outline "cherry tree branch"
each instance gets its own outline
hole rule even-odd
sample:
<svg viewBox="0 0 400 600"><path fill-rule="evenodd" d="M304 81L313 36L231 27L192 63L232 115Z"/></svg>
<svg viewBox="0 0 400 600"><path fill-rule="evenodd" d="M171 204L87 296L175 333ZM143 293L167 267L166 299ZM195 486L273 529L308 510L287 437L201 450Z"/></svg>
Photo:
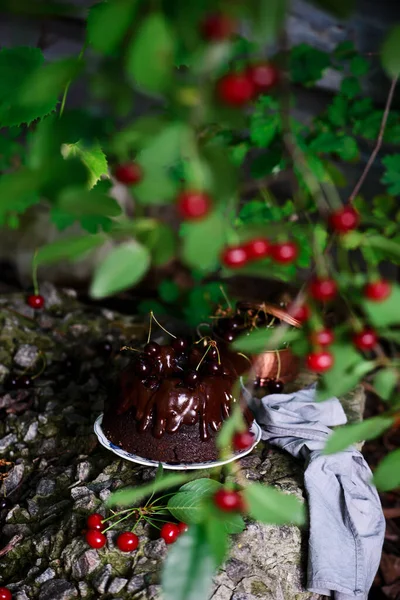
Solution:
<svg viewBox="0 0 400 600"><path fill-rule="evenodd" d="M351 194L348 201L352 203L359 192L381 148L386 127L395 90L398 79L398 77L392 78L392 80L387 99L376 144L374 149L367 163L361 176Z"/></svg>

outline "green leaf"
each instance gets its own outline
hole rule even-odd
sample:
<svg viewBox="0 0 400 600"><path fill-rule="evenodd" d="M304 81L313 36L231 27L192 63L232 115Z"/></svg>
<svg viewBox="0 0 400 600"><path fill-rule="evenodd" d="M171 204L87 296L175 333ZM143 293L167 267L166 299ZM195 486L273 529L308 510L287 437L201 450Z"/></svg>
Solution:
<svg viewBox="0 0 400 600"><path fill-rule="evenodd" d="M31 107L51 105L55 105L57 101L58 96L63 92L65 87L71 80L75 79L83 67L83 62L76 58L67 58L37 67L26 79L17 98L17 102L22 106Z"/></svg>
<svg viewBox="0 0 400 600"><path fill-rule="evenodd" d="M346 161L350 161L356 159L359 155L359 150L358 145L356 141L353 137L347 136L343 136L338 139L339 143L339 148L337 152L340 158Z"/></svg>
<svg viewBox="0 0 400 600"><path fill-rule="evenodd" d="M137 85L147 91L152 92L163 92L171 85L172 79L172 73L174 65L174 37L169 25L162 14L153 12L144 20L132 41L128 50L127 61L127 70Z"/></svg>
<svg viewBox="0 0 400 600"><path fill-rule="evenodd" d="M400 258L400 244L393 240L387 239L386 237L378 235L368 235L363 238L364 244L373 249L379 251L381 257L393 260L395 264L399 264Z"/></svg>
<svg viewBox="0 0 400 600"><path fill-rule="evenodd" d="M255 109L252 114L250 120L250 138L252 143L259 148L268 148L281 128L281 121L279 112L277 109L276 100L269 96L263 96L257 101Z"/></svg>
<svg viewBox="0 0 400 600"><path fill-rule="evenodd" d="M180 536L169 552L162 571L162 586L163 600L203 600L208 597L212 586L212 580L216 566L208 540L204 526L192 524L188 532Z"/></svg>
<svg viewBox="0 0 400 600"><path fill-rule="evenodd" d="M71 187L73 188L65 188L61 193L58 200L58 207L62 210L76 217L81 217L87 215L100 215L113 217L121 214L121 209L118 203L111 197L99 191L93 190L87 190Z"/></svg>
<svg viewBox="0 0 400 600"><path fill-rule="evenodd" d="M155 266L161 266L171 261L174 257L176 253L176 239L173 231L168 225L160 221L153 219L140 219L133 223L133 231L136 239L146 247L151 254L152 262Z"/></svg>
<svg viewBox="0 0 400 600"><path fill-rule="evenodd" d="M252 15L254 20L254 30L258 40L264 44L273 42L282 27L286 15L287 5L287 0L257 0L251 4Z"/></svg>
<svg viewBox="0 0 400 600"><path fill-rule="evenodd" d="M157 289L158 293L162 301L169 303L173 303L179 299L181 292L179 286L173 281L166 279L160 283Z"/></svg>
<svg viewBox="0 0 400 600"><path fill-rule="evenodd" d="M396 25L389 32L384 41L381 52L381 58L383 67L389 77L394 78L400 75L400 25Z"/></svg>
<svg viewBox="0 0 400 600"><path fill-rule="evenodd" d="M179 122L174 122L167 125L151 137L137 156L137 161L141 166L145 172L151 173L154 168L169 167L175 164L188 148L191 138L192 133L189 127L185 123Z"/></svg>
<svg viewBox="0 0 400 600"><path fill-rule="evenodd" d="M258 483L253 483L242 491L250 516L260 522L280 525L288 523L292 523L300 526L304 524L306 519L306 514L304 505L298 498L293 495L283 493L274 488Z"/></svg>
<svg viewBox="0 0 400 600"><path fill-rule="evenodd" d="M215 211L200 221L191 223L185 223L185 227L183 235L183 240L182 257L186 264L197 269L208 272L217 269L220 254L225 244L224 234L225 230L225 219L220 213Z"/></svg>
<svg viewBox="0 0 400 600"><path fill-rule="evenodd" d="M224 525L224 522L219 519L217 515L215 516L211 514L207 518L205 522L205 527L207 539L214 560L216 565L219 566L223 563L228 551L228 533Z"/></svg>
<svg viewBox="0 0 400 600"><path fill-rule="evenodd" d="M104 298L134 285L142 278L147 271L150 265L150 255L147 249L136 241L131 241L120 245L113 249L111 251L95 271L89 294L94 298Z"/></svg>
<svg viewBox="0 0 400 600"><path fill-rule="evenodd" d="M363 303L363 307L371 324L379 328L400 323L400 313L399 309L400 301L400 286L394 283L393 285L391 293L387 299L381 302L377 302L366 300Z"/></svg>
<svg viewBox="0 0 400 600"><path fill-rule="evenodd" d="M102 53L108 55L113 54L121 43L132 22L139 3L135 0L113 0L110 2L101 2L91 7L87 21L87 39L93 48Z"/></svg>
<svg viewBox="0 0 400 600"><path fill-rule="evenodd" d="M56 98L52 98L51 101L37 105L27 106L19 104L17 100L23 87L29 78L43 62L43 54L39 48L29 47L16 47L14 48L3 48L0 52L0 127L19 125L22 123L29 123L38 118L41 118L48 114L55 109L56 103Z"/></svg>
<svg viewBox="0 0 400 600"><path fill-rule="evenodd" d="M400 486L400 449L397 449L385 457L380 463L374 473L373 482L380 491L388 491Z"/></svg>
<svg viewBox="0 0 400 600"><path fill-rule="evenodd" d="M370 66L369 62L363 57L358 55L353 57L350 63L350 69L352 74L357 77L363 76L367 74L369 70Z"/></svg>
<svg viewBox="0 0 400 600"><path fill-rule="evenodd" d="M233 349L244 353L259 354L271 348L271 340L273 344L273 349L283 348L291 342L297 340L303 336L302 331L294 328L286 331L283 336L279 335L278 328L274 327L263 329L256 329L248 334L243 334L236 339L232 345ZM276 342L278 334L281 339Z"/></svg>
<svg viewBox="0 0 400 600"><path fill-rule="evenodd" d="M382 162L386 169L383 178L382 176L381 182L387 185L389 193L396 195L400 195L400 154L394 154L392 155L388 155L383 158Z"/></svg>
<svg viewBox="0 0 400 600"><path fill-rule="evenodd" d="M373 386L376 391L381 398L386 401L389 400L397 384L398 378L396 369L390 367L380 369L375 376L373 382Z"/></svg>
<svg viewBox="0 0 400 600"><path fill-rule="evenodd" d="M342 451L355 443L376 438L389 428L393 424L393 419L388 417L378 416L361 422L348 425L335 429L328 439L323 452L325 454L331 454Z"/></svg>
<svg viewBox="0 0 400 600"><path fill-rule="evenodd" d="M181 492L176 494L169 499L167 506L170 513L179 521L191 524L192 523L198 523L202 521L203 517L203 503L204 495L198 494L195 492L190 491L186 492Z"/></svg>
<svg viewBox="0 0 400 600"><path fill-rule="evenodd" d="M138 502L154 493L178 486L196 476L191 473L172 473L174 474L164 476L163 478L138 487L124 488L113 493L107 500L107 505L109 506L122 505L120 506L129 505L133 506Z"/></svg>
<svg viewBox="0 0 400 600"><path fill-rule="evenodd" d="M82 257L92 250L103 244L105 240L104 235L97 235L74 236L62 239L47 245L40 248L37 255L37 264L49 264L63 260L67 260L74 261Z"/></svg>
<svg viewBox="0 0 400 600"><path fill-rule="evenodd" d="M62 147L62 153L65 158L68 158L74 156L80 159L86 167L90 173L89 182L89 187L93 187L102 176L107 175L108 177L108 166L106 157L98 142L93 143L91 146L86 146L84 142L79 141L73 144L64 144Z"/></svg>
<svg viewBox="0 0 400 600"><path fill-rule="evenodd" d="M158 166L152 168L151 172L148 176L144 176L140 182L134 186L133 194L139 203L146 205L157 205L169 202L175 198L178 190L179 184L172 177L168 170L163 167Z"/></svg>
<svg viewBox="0 0 400 600"><path fill-rule="evenodd" d="M228 419L229 420L224 421L223 425L217 437L217 447L221 450L232 447L232 441L233 435L237 432L245 431L246 428L241 407L239 404L234 404L233 409Z"/></svg>
<svg viewBox="0 0 400 600"><path fill-rule="evenodd" d="M336 47L333 54L336 59L342 61L351 59L358 54L356 50L353 42L349 40L345 40L347 41L340 42Z"/></svg>
<svg viewBox="0 0 400 600"><path fill-rule="evenodd" d="M291 78L294 83L300 83L308 86L316 82L321 79L325 70L329 67L331 62L329 53L320 50L307 44L303 43L293 47L290 54L289 63Z"/></svg>
<svg viewBox="0 0 400 600"><path fill-rule="evenodd" d="M343 95L336 95L331 103L328 107L327 113L328 117L332 124L338 127L343 127L346 125L348 112L349 108L349 103L347 98Z"/></svg>
<svg viewBox="0 0 400 600"><path fill-rule="evenodd" d="M8 211L22 213L30 206L39 201L38 195L35 191L40 183L40 178L39 174L27 169L19 169L17 172L4 174L0 178L0 222L3 215L7 213Z"/></svg>
<svg viewBox="0 0 400 600"><path fill-rule="evenodd" d="M340 88L341 93L348 98L353 98L360 94L362 90L358 79L354 77L345 77L342 81Z"/></svg>
<svg viewBox="0 0 400 600"><path fill-rule="evenodd" d="M188 492L188 491L205 496L211 494L219 489L223 485L217 481L206 477L195 479L186 483L180 487L180 492Z"/></svg>
<svg viewBox="0 0 400 600"><path fill-rule="evenodd" d="M353 11L355 7L355 0L312 0L313 4L331 13L335 16L341 19L347 18Z"/></svg>

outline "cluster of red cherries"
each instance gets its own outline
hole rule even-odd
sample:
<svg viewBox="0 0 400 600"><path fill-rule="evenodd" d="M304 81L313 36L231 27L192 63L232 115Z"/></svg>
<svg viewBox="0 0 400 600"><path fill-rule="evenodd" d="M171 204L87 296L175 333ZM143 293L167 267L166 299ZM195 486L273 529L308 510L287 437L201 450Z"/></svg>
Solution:
<svg viewBox="0 0 400 600"><path fill-rule="evenodd" d="M100 513L92 513L87 520L87 530L85 536L86 541L90 547L97 549L103 548L107 541L105 534L106 531L112 528L112 526L106 528L106 520ZM162 525L160 532L160 537L168 544L174 543L180 535L188 530L188 525L182 522L178 523L167 522ZM139 538L133 531L124 531L117 536L116 544L120 551L127 553L136 550L139 544Z"/></svg>

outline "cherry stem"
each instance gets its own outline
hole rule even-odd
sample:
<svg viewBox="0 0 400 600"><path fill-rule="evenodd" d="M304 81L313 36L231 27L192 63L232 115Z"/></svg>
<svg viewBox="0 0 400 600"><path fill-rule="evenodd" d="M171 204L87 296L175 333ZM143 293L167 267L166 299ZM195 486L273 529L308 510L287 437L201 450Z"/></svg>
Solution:
<svg viewBox="0 0 400 600"><path fill-rule="evenodd" d="M148 333L147 342L148 343L150 342L152 326L152 320L153 314L154 313L150 312L149 325L149 329Z"/></svg>
<svg viewBox="0 0 400 600"><path fill-rule="evenodd" d="M141 514L139 518L131 529L131 532L134 532L135 528L136 528L143 518L145 518L144 515Z"/></svg>
<svg viewBox="0 0 400 600"><path fill-rule="evenodd" d="M132 511L117 521L113 523L108 527L101 532L104 533L111 529L116 525L130 517L135 511L136 510L132 510Z"/></svg>
<svg viewBox="0 0 400 600"><path fill-rule="evenodd" d="M150 311L150 319L153 319L160 328L166 333L175 339L177 339L177 337L173 334L164 328L159 322L154 315L153 311ZM149 333L149 337L150 335L151 325L150 323ZM148 339L149 342L150 338L150 337Z"/></svg>
<svg viewBox="0 0 400 600"><path fill-rule="evenodd" d="M200 360L195 370L198 371L205 358L211 347L211 343L207 348L204 354Z"/></svg>
<svg viewBox="0 0 400 600"><path fill-rule="evenodd" d="M127 350L131 351L138 352L140 353L141 351L132 347L128 346L124 346L120 348L120 352L123 351Z"/></svg>
<svg viewBox="0 0 400 600"><path fill-rule="evenodd" d="M278 364L277 380L281 379L280 378L281 372L281 361L280 352L278 351L276 351L276 353Z"/></svg>
<svg viewBox="0 0 400 600"><path fill-rule="evenodd" d="M219 286L222 294L226 302L229 309L231 310L232 308L232 306L230 301L223 286L221 285Z"/></svg>
<svg viewBox="0 0 400 600"><path fill-rule="evenodd" d="M39 289L37 275L38 266L37 263L37 258L38 250L36 249L33 256L32 265L32 276L34 291L35 296L39 295Z"/></svg>
<svg viewBox="0 0 400 600"><path fill-rule="evenodd" d="M250 358L246 355L244 353L238 352L237 354L240 356L244 357L251 365L252 363L252 362Z"/></svg>
<svg viewBox="0 0 400 600"><path fill-rule="evenodd" d="M47 366L47 362L46 355L42 352L40 351L39 355L42 360L42 366L38 373L37 373L33 376L30 378L33 380L39 377L45 370Z"/></svg>

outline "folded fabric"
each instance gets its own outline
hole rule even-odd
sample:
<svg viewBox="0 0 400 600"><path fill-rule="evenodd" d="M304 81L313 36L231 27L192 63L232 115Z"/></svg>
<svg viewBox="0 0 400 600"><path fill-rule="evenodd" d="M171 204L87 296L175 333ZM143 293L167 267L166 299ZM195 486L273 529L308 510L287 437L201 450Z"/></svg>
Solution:
<svg viewBox="0 0 400 600"><path fill-rule="evenodd" d="M309 509L309 545L307 587L309 591L329 596L334 595L337 600L346 600L352 598L366 598L379 565L385 529L385 522L378 494L370 482L372 474L361 453L354 448L332 455L323 455L322 451L332 430L328 427L344 424L348 420L337 397L319 404L315 400L315 386L306 389L290 394L271 394L259 400L252 399L251 405L262 431L262 438L273 444L306 461L304 479Z"/></svg>

